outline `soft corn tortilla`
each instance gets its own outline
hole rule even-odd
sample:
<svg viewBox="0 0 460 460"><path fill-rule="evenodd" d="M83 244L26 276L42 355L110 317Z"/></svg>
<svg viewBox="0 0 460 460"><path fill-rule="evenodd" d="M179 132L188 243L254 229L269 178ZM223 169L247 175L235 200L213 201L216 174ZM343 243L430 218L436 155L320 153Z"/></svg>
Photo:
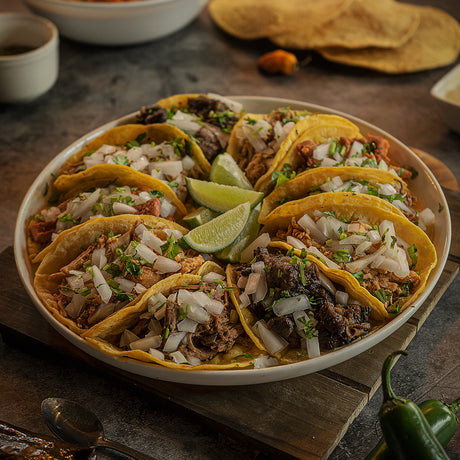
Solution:
<svg viewBox="0 0 460 460"><path fill-rule="evenodd" d="M52 244L48 246L40 253L41 261L34 278L34 287L37 294L44 305L55 318L74 332L80 335L83 331L72 319L61 315L58 310L54 294L59 288L60 280L54 280L48 276L60 271L60 269L72 261L92 244L102 234L107 234L110 230L116 235L125 233L133 229L140 220L153 231L155 235L163 239L168 238L165 229L175 229L187 234L187 229L173 222L160 218L151 216L122 215L114 217L92 219L84 224L67 230L59 234ZM139 297L132 302L138 301Z"/></svg>
<svg viewBox="0 0 460 460"><path fill-rule="evenodd" d="M403 214L394 212L394 207L384 200L373 196L349 193L323 193L306 199L287 203L275 209L271 214L270 218L262 228L262 232L268 232L273 237L278 230L287 230L293 218L297 221L307 212L312 218L315 210L323 212L333 210L338 218L343 218L349 221L356 221L360 220L371 225L378 225L384 220L389 220L393 222L396 235L400 235L409 245L414 244L417 248L418 261L414 269L420 276L420 283L412 294L408 296L402 304L401 312L409 307L423 291L430 273L437 263L437 257L435 248L426 233L417 226L406 219ZM349 284L357 289L361 287L357 279L347 271L328 268L329 271L337 271ZM315 263L322 268L327 268L322 262L314 256ZM380 304L382 313L386 310L382 302L375 300ZM301 250L296 250L299 254Z"/></svg>
<svg viewBox="0 0 460 460"><path fill-rule="evenodd" d="M389 320L389 315L379 304L377 299L373 298L365 289L358 285L358 288L353 284L337 270L326 269L317 259L311 258L309 259L317 265L319 270L325 274L330 280L339 285L343 286L344 290L352 297L363 304L371 306L371 310L370 317L372 321L373 328L368 335L374 332ZM239 315L242 324L246 332L258 349L268 353L268 351L260 338L253 332L253 327L259 318L248 308L241 308L239 297L241 290L237 287L238 277L235 267L229 264L226 269L227 279L227 284L234 287L234 290L230 291L230 295ZM282 364L290 364L308 359L308 355L305 350L288 348L274 355ZM270 244L271 247L275 247L286 251L292 248L288 244L279 242Z"/></svg>
<svg viewBox="0 0 460 460"><path fill-rule="evenodd" d="M307 119L303 119L296 123L280 146L274 157L273 162L267 173L276 169L281 160L284 155L296 141L304 132L308 128L309 124L303 122ZM232 131L227 151L231 155L236 159L238 158L238 154L242 147L240 139L240 134L244 121L248 119L257 120L265 119L270 115L264 114L256 114L248 113L239 120ZM262 179L266 176L264 175L258 179L254 185L254 189L258 191L264 190L261 188L264 183Z"/></svg>
<svg viewBox="0 0 460 460"><path fill-rule="evenodd" d="M179 138L190 144L190 153L200 171L203 176L207 175L207 171L204 167L208 163L203 153L200 148L190 137L177 127L166 123L164 124L143 125L137 124L129 124L120 126L110 129L86 145L78 152L71 156L62 166L58 172L58 177L56 181L59 188L59 181L62 180L61 175L67 174L69 165L77 163L81 161L85 155L98 149L103 145L112 145L116 146L124 144L135 139L139 136L145 133L146 135L141 143L149 143L153 142L157 144Z"/></svg>
<svg viewBox="0 0 460 460"><path fill-rule="evenodd" d="M271 219L271 213L280 206L279 202L285 199L292 201L305 199L308 200L313 196L308 196L311 190L315 187L326 182L327 178L331 179L335 177L340 177L342 181L353 180L359 181L366 180L373 185L378 183L397 184L402 184L405 191L407 192L407 184L401 179L391 172L372 168L367 168L346 166L344 167L321 167L307 170L299 174L294 178L284 183L264 198L259 216L259 222L263 224ZM400 213L399 209L395 207L393 212ZM325 193L320 190L319 193Z"/></svg>
<svg viewBox="0 0 460 460"><path fill-rule="evenodd" d="M148 298L160 292L167 297L172 289L177 286L186 286L200 283L203 278L199 275L182 275L176 274L159 282L147 290L140 300L114 314L84 334L87 341L96 348L110 355L123 359L129 359L162 366L174 369L191 370L206 370L240 368L252 365L255 358L262 354L255 346L251 349L245 349L236 343L229 352L217 354L212 360L207 363L194 366L176 363L170 360L161 360L144 351L138 350L122 350L113 343L122 332L136 323L140 315L148 310Z"/></svg>
<svg viewBox="0 0 460 460"><path fill-rule="evenodd" d="M308 27L318 24L323 24L332 19L339 16L355 0L291 0L287 1L271 0L213 0L208 7L212 18L218 26L228 33L242 39L252 39L261 38L288 32L292 29L295 24L304 24Z"/></svg>
<svg viewBox="0 0 460 460"><path fill-rule="evenodd" d="M266 194L271 191L273 184L271 179L273 172L282 170L285 164L290 164L295 171L301 164L301 158L296 152L296 145L306 140L309 140L317 144L321 144L329 139L334 138L346 137L349 138L362 137L357 126L345 118L336 115L320 114L314 114L298 122L295 126L295 132L291 132L288 139L281 146L270 169L258 180L255 186L255 190L262 191Z"/></svg>
<svg viewBox="0 0 460 460"><path fill-rule="evenodd" d="M349 7L342 11L340 15L324 24L305 25L301 18L296 22L297 26L286 33L271 36L270 40L277 45L284 48L303 49L312 49L321 47L338 46L352 49L373 46L381 48L394 48L403 45L415 32L420 22L420 16L419 11L405 4L390 0L355 0Z"/></svg>
<svg viewBox="0 0 460 460"><path fill-rule="evenodd" d="M342 47L330 47L318 48L318 50L326 59L348 65L363 67L391 74L396 74L420 71L449 65L457 59L460 51L460 25L452 16L437 8L430 7L410 6L420 12L420 24L413 36L404 44L397 48L384 49L372 47L355 50L349 50Z"/></svg>
<svg viewBox="0 0 460 460"><path fill-rule="evenodd" d="M76 174L60 176L54 184L54 189L59 195L59 203L75 197L80 193L86 192L94 188L101 187L105 187L109 184L120 186L139 187L145 187L152 190L160 191L177 209L177 216L180 220L187 212L185 206L177 197L170 187L163 182L146 174L141 173L127 166L121 165L106 164L102 165L96 165ZM40 254L44 247L42 244L37 243L32 240L27 230L27 243L28 253L33 263L40 262L43 258Z"/></svg>

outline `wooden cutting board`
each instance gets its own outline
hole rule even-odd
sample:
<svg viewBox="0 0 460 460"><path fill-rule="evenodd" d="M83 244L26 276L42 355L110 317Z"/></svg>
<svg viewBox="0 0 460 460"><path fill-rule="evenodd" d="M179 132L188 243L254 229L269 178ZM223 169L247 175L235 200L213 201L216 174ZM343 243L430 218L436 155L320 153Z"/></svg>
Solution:
<svg viewBox="0 0 460 460"><path fill-rule="evenodd" d="M189 386L148 379L124 372L95 360L72 345L56 332L35 309L21 283L14 262L13 249L9 248L0 254L0 264L3 274L0 280L0 329L6 341L16 342L32 341L50 348L56 352L81 361L106 376L116 378L154 394L166 403L178 406L197 415L214 430L232 438L249 449L264 452L278 458L327 459L345 433L349 425L360 412L380 385L380 371L383 360L393 350L406 348L459 271L460 253L460 244L454 237L449 258L436 288L413 317L386 340L358 356L339 365L317 373L281 382L241 387L211 387ZM460 192L445 190L452 216L453 228L460 227ZM440 181L453 187L457 184L447 177L447 182L437 176L435 164L433 171Z"/></svg>

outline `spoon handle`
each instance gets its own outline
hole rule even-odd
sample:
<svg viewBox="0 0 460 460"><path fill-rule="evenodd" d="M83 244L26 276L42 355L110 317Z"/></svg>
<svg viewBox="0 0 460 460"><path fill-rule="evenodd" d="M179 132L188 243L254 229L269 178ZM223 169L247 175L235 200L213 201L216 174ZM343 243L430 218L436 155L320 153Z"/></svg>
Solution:
<svg viewBox="0 0 460 460"><path fill-rule="evenodd" d="M115 441L104 438L99 438L97 445L99 447L105 447L110 448L128 455L135 459L140 460L153 460L153 457L144 454L136 450Z"/></svg>

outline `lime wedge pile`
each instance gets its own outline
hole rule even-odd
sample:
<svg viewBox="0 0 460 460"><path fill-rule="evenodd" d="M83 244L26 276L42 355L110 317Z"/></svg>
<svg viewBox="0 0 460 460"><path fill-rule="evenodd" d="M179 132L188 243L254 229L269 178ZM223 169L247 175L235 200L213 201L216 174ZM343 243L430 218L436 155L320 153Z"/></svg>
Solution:
<svg viewBox="0 0 460 460"><path fill-rule="evenodd" d="M217 212L224 212L235 207L242 203L249 202L251 208L257 205L263 199L263 193L245 189L229 185L224 185L196 179L188 178L186 180L189 193L193 200L200 205Z"/></svg>
<svg viewBox="0 0 460 460"><path fill-rule="evenodd" d="M193 229L183 237L186 243L193 249L200 252L213 253L221 250L227 247L234 242L236 238L240 235L248 220L250 213L251 205L247 202L239 205L221 215L202 225Z"/></svg>
<svg viewBox="0 0 460 460"><path fill-rule="evenodd" d="M228 153L224 153L217 156L213 162L209 175L210 181L220 184L234 186L248 190L252 190L253 188L243 171L239 167L233 157Z"/></svg>

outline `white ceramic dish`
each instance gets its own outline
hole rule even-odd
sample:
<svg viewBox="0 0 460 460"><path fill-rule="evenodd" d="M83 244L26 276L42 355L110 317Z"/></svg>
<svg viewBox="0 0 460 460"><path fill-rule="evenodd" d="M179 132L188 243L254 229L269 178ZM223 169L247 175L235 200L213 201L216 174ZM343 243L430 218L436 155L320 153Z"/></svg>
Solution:
<svg viewBox="0 0 460 460"><path fill-rule="evenodd" d="M155 40L175 32L189 24L200 12L209 0L143 0L117 3L91 2L72 0L25 0L26 5L35 12L53 21L57 26L61 35L67 38L85 43L110 46L131 45Z"/></svg>
<svg viewBox="0 0 460 460"><path fill-rule="evenodd" d="M9 103L21 103L31 101L45 93L54 85L58 76L58 45L59 41L57 28L49 20L32 14L10 13L2 13L0 17L0 48L7 49L11 47L29 49L29 51L18 54L0 56L0 102Z"/></svg>
<svg viewBox="0 0 460 460"><path fill-rule="evenodd" d="M446 123L450 128L460 134L460 63L452 69L433 86L430 93L437 101L439 112Z"/></svg>
<svg viewBox="0 0 460 460"><path fill-rule="evenodd" d="M15 259L21 279L29 295L39 311L54 328L74 345L97 359L120 369L149 378L189 384L208 385L245 385L277 381L309 374L336 365L365 351L383 340L405 323L417 310L435 287L446 262L451 242L451 222L446 199L438 182L430 171L412 151L392 136L376 127L354 117L316 105L283 99L248 97L233 97L243 104L246 111L256 113L263 113L279 107L287 106L318 112L335 114L347 117L365 132L384 136L390 141L392 154L401 165L410 165L417 169L419 175L411 184L411 188L424 206L428 206L437 212L439 205L445 209L438 216L434 225L433 241L437 251L438 263L430 275L425 289L415 303L414 307L406 310L377 332L361 340L317 358L293 364L263 369L246 369L203 371L169 369L126 359L120 360L96 350L56 320L41 303L34 291L31 270L26 251L25 226L26 219L44 206L43 192L51 174L59 169L63 162L88 142L112 127L132 122L135 114L131 114L107 124L82 137L54 158L37 178L28 191L19 211L15 232Z"/></svg>

